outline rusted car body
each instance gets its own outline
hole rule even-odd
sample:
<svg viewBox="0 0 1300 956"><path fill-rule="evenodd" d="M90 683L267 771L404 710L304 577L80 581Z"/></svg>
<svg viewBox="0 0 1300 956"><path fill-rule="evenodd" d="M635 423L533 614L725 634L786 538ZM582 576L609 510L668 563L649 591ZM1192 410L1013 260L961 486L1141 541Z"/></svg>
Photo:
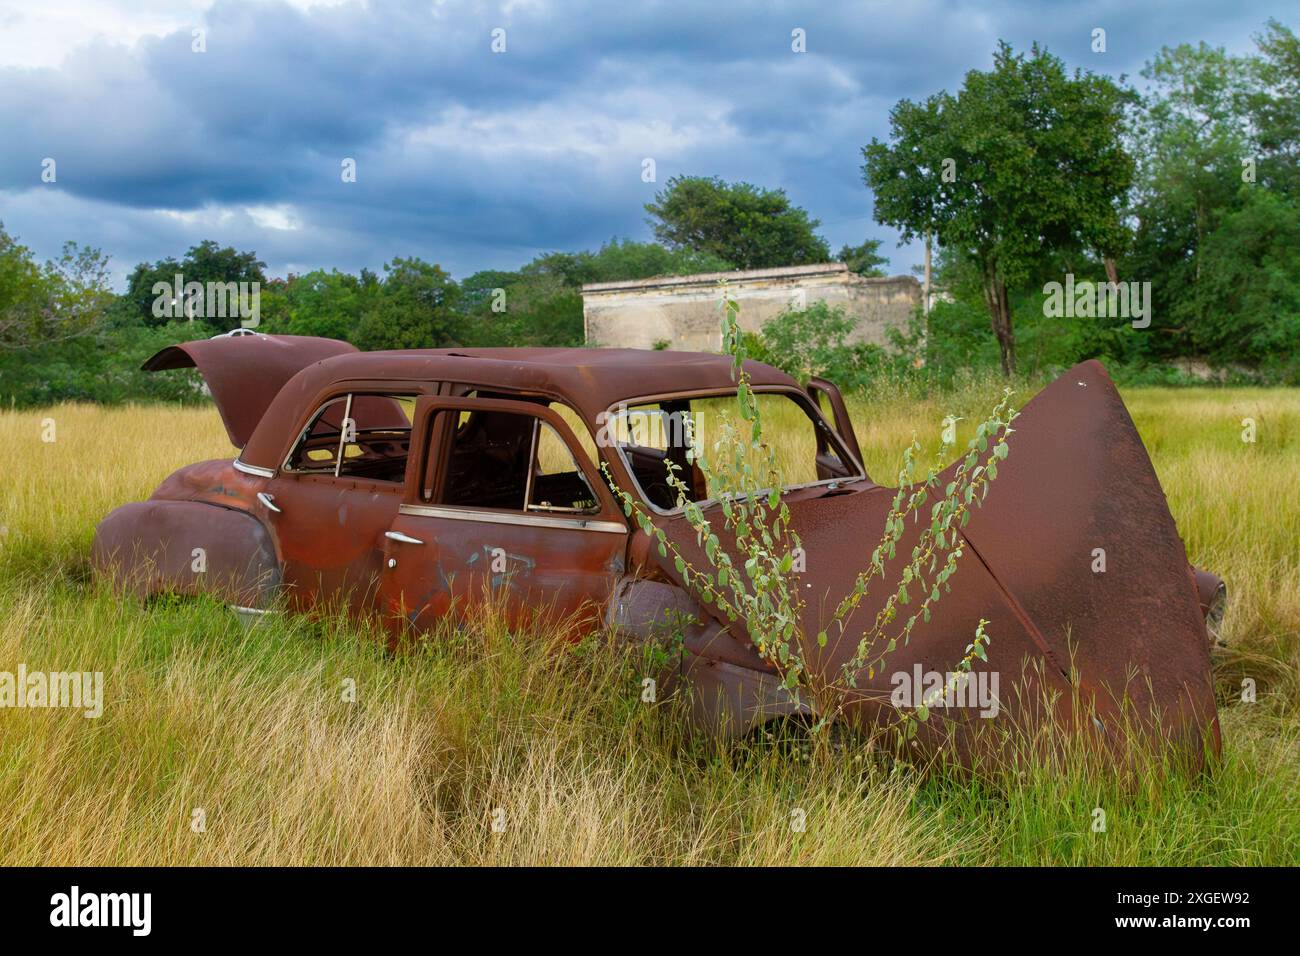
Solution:
<svg viewBox="0 0 1300 956"><path fill-rule="evenodd" d="M245 335L193 342L165 349L144 365L148 371L196 367L206 380L239 457L188 465L167 478L147 501L122 505L100 523L93 546L94 565L126 591L211 593L248 613L283 607L304 610L341 598L356 612L381 614L397 635L494 600L516 620L542 613L603 627L626 638L648 639L670 626L681 636L680 661L668 677L688 689L697 723L725 734L741 734L782 716L814 713L831 702L785 693L777 669L758 654L745 633L691 593L675 569L623 510L601 471L602 463L700 567L707 560L663 479L665 459L681 463L698 500L709 501L703 476L689 464L682 439L665 433L647 441L625 427L628 409L695 414L736 393L728 356L599 349L468 349L360 353L344 342L289 336ZM1219 748L1205 615L1222 589L1217 577L1191 568L1152 467L1120 398L1099 363L1074 367L1024 407L1003 473L962 534L968 552L930 623L835 708L844 720L880 724L891 713L891 675L951 670L983 617L994 639L988 663L1002 675L999 714L1011 721L1037 721L1044 689L1072 708L1084 699L1092 722L1102 728L1126 705L1190 751ZM815 378L806 389L774 367L748 362L754 391L793 416L807 435L794 467L804 471L783 493L805 552L803 634L817 635L822 614L845 594L879 538L893 492L868 478L843 399L833 384ZM811 674L830 680L852 657L853 641L802 647ZM871 622L893 582L885 581L850 623ZM953 708L930 724L960 729L980 713ZM1098 548L1105 552L1105 572L1094 570Z"/></svg>

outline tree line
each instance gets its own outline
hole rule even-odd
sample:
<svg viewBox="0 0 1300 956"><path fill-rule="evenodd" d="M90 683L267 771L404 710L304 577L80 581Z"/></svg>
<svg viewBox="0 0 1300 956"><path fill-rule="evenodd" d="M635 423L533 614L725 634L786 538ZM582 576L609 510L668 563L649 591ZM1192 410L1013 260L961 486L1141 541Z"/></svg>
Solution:
<svg viewBox="0 0 1300 956"><path fill-rule="evenodd" d="M593 251L544 253L516 270L482 270L458 282L442 267L415 257L396 257L379 271L323 269L271 278L256 253L204 240L178 256L137 264L120 295L110 290L107 256L69 243L59 261L42 264L0 224L0 400L23 405L63 400L185 399L195 392L184 376L146 376L136 368L151 352L177 342L224 333L242 323L232 308L214 312L203 293L226 287L257 288L256 330L265 333L321 336L349 341L364 350L442 347L573 346L583 345L582 284L827 261L835 257L817 230L820 224L781 191L704 177L676 177L646 206L657 240L644 242L615 238ZM841 248L837 256L863 275L880 275L879 240Z"/></svg>

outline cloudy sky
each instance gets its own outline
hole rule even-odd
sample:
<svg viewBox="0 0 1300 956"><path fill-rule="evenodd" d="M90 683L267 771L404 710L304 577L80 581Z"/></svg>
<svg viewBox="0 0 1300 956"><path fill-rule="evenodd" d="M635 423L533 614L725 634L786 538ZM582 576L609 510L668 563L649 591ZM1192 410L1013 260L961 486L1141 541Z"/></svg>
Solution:
<svg viewBox="0 0 1300 956"><path fill-rule="evenodd" d="M1073 66L1132 77L1161 45L1203 40L1243 52L1270 15L1287 21L1289 3L1208 0L1003 3L995 0L721 4L686 0L507 0L503 2L345 0L0 0L0 221L44 258L69 238L110 252L118 283L136 262L177 254L205 237L258 252L275 275L321 267L376 268L398 254L439 262L459 279L480 268L515 268L541 251L589 249L612 237L650 238L642 205L674 174L705 174L781 188L818 218L832 246L880 237L896 271L905 271L918 256L871 220L871 201L860 180L860 146L887 133L887 110L898 100L956 88L968 68L987 68L999 37L1022 49L1037 39ZM1107 30L1104 55L1089 48L1095 27ZM42 162L55 159L56 182L42 183ZM342 182L341 163L356 161L356 182ZM642 181L646 158L654 159L656 184ZM804 31L806 53L791 50L795 29ZM495 30L504 30L504 52L492 51ZM206 52L193 52L199 29Z"/></svg>

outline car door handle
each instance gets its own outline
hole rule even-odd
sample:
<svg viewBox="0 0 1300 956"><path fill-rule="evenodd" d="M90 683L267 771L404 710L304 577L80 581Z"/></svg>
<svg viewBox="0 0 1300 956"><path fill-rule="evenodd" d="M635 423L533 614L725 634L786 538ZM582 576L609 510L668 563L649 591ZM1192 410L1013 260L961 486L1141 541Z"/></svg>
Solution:
<svg viewBox="0 0 1300 956"><path fill-rule="evenodd" d="M258 492L256 497L259 502L270 511L277 513L282 513L283 509L277 506L273 502L273 496L264 492Z"/></svg>
<svg viewBox="0 0 1300 956"><path fill-rule="evenodd" d="M397 531L390 530L385 532L385 536L390 539L402 543L420 545L425 544L422 540Z"/></svg>

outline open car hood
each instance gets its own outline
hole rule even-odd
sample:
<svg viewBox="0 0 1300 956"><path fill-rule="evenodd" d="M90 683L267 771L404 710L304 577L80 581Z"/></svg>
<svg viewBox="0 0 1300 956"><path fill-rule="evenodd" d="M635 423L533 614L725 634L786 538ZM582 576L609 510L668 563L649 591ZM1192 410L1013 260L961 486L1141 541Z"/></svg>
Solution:
<svg viewBox="0 0 1300 956"><path fill-rule="evenodd" d="M325 338L284 335L244 334L188 342L162 349L141 365L144 372L194 367L198 369L210 391L233 445L242 449L270 404L286 382L302 369L323 359L358 350L349 343Z"/></svg>
<svg viewBox="0 0 1300 956"><path fill-rule="evenodd" d="M1030 725L1043 716L1043 700L1058 693L1056 715L1076 718L1075 700L1091 725L1117 738L1122 700L1130 703L1127 719L1200 760L1206 745L1217 754L1219 738L1207 636L1192 570L1151 462L1121 398L1099 362L1078 364L1028 403L1017 419L1008 457L964 530L963 555L928 624L918 621L907 646L901 643L874 675L856 674L856 689L818 703L824 712L838 703L849 719L877 723L891 719L897 675L955 671L982 618L988 619L988 662L975 660L974 672L998 672L998 718ZM842 639L818 648L816 637L879 543L895 491L862 481L827 495L825 488L791 491L786 498L807 564L797 581L803 603L801 652L814 684L836 680L898 581L921 530L911 521L884 579L875 578ZM710 567L694 531L682 516L655 518L696 568ZM976 710L932 710L923 736L970 730L982 722ZM721 528L721 512L714 507L707 513L735 561L734 539ZM685 588L670 555L657 559L665 573ZM891 637L916 607L902 606ZM1104 551L1105 571L1093 571L1099 548Z"/></svg>

